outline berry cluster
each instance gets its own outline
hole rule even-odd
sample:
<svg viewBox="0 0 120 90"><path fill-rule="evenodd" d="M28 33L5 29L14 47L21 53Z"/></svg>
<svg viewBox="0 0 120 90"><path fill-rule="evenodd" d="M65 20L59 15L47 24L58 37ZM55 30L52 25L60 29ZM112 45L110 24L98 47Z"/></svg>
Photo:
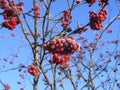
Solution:
<svg viewBox="0 0 120 90"><path fill-rule="evenodd" d="M64 69L65 68L69 67L69 63L68 63L70 59L70 55L63 55L56 53L53 54L53 59L49 61L51 62L49 63L56 64L60 64L60 67Z"/></svg>
<svg viewBox="0 0 120 90"><path fill-rule="evenodd" d="M38 5L33 5L35 6L31 9L34 11L34 17L39 18L40 18L40 14L39 11L40 9Z"/></svg>
<svg viewBox="0 0 120 90"><path fill-rule="evenodd" d="M90 6L91 6L97 1L95 0L86 0L86 1L89 5Z"/></svg>
<svg viewBox="0 0 120 90"><path fill-rule="evenodd" d="M36 66L31 64L32 65L29 65L28 71L31 75L36 76L38 76L40 72L40 71Z"/></svg>
<svg viewBox="0 0 120 90"><path fill-rule="evenodd" d="M7 6L7 4L6 0L0 0L0 8L3 9Z"/></svg>
<svg viewBox="0 0 120 90"><path fill-rule="evenodd" d="M7 28L11 30L13 30L16 26L16 25L20 23L20 20L16 17L12 17L12 18L5 20L3 24L2 22L2 26Z"/></svg>
<svg viewBox="0 0 120 90"><path fill-rule="evenodd" d="M0 8L3 9L3 16L5 20L2 24L2 26L8 28L8 29L13 30L16 27L16 25L18 25L20 22L19 18L17 16L18 13L20 15L22 13L22 6L23 6L23 2L20 2L19 4L15 4L13 0L11 1L12 6L14 7L14 9L9 5L6 0L0 0ZM16 10L17 14L15 13L15 10ZM14 10L15 9L15 10Z"/></svg>
<svg viewBox="0 0 120 90"><path fill-rule="evenodd" d="M100 14L98 14L95 12L90 12L90 16L89 14L90 18L90 24L89 22L91 29L96 30L98 30L104 27L103 26L102 22L105 20L106 20L107 10L103 9L98 13Z"/></svg>
<svg viewBox="0 0 120 90"><path fill-rule="evenodd" d="M69 23L72 18L70 11L71 10L65 10L63 11L64 15L64 16L62 20L62 25L65 29L67 27Z"/></svg>
<svg viewBox="0 0 120 90"><path fill-rule="evenodd" d="M62 68L63 67L65 68L69 66L68 62L70 59L70 55L74 53L75 51L79 51L80 49L80 45L75 41L73 37L69 37L65 36L63 37L61 37L55 38L51 40L46 44L43 45L43 47L46 51L47 49L52 55L53 53L53 60L49 61L52 63L60 64Z"/></svg>
<svg viewBox="0 0 120 90"><path fill-rule="evenodd" d="M70 58L70 55L66 55L62 56L60 54L56 53L54 53L53 56L53 60L52 60L49 62L54 63L61 64L61 65L68 62Z"/></svg>
<svg viewBox="0 0 120 90"><path fill-rule="evenodd" d="M79 44L75 41L73 37L69 37L66 36L62 37L55 38L51 40L46 44L43 45L43 47L44 49L49 51L49 52L53 54L56 53L63 55L70 55L74 53L76 51L80 49L80 48Z"/></svg>

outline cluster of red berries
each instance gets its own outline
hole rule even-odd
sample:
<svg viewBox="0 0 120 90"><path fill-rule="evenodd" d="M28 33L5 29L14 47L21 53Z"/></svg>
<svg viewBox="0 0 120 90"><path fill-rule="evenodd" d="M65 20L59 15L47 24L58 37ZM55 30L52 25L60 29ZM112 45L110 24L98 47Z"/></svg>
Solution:
<svg viewBox="0 0 120 90"><path fill-rule="evenodd" d="M105 20L106 20L107 10L103 9L98 13L100 14L98 14L95 12L90 12L90 16L89 14L90 18L90 24L89 22L91 29L96 30L98 30L104 27L103 26L102 22Z"/></svg>
<svg viewBox="0 0 120 90"><path fill-rule="evenodd" d="M11 30L12 30L17 27L15 26L20 23L20 20L16 17L12 17L12 18L5 20L2 24L2 26L7 28Z"/></svg>
<svg viewBox="0 0 120 90"><path fill-rule="evenodd" d="M54 53L53 56L53 60L49 61L52 63L55 63L63 65L63 64L68 62L70 59L70 55L66 55L62 56L60 54L56 53Z"/></svg>
<svg viewBox="0 0 120 90"><path fill-rule="evenodd" d="M32 64L30 65L29 66L28 71L31 75L36 76L38 76L40 74L40 70L34 65Z"/></svg>
<svg viewBox="0 0 120 90"><path fill-rule="evenodd" d="M86 0L86 1L89 5L90 6L91 6L97 1L95 0Z"/></svg>
<svg viewBox="0 0 120 90"><path fill-rule="evenodd" d="M0 0L0 8L3 9L5 8L7 4L6 0Z"/></svg>
<svg viewBox="0 0 120 90"><path fill-rule="evenodd" d="M63 36L65 37L61 37L55 38L51 40L46 44L43 45L43 47L44 49L49 51L49 52L53 54L56 53L63 55L70 55L74 53L75 51L80 50L80 45L75 41L73 37L71 37Z"/></svg>
<svg viewBox="0 0 120 90"><path fill-rule="evenodd" d="M65 69L65 68L69 67L69 63L68 63L70 59L70 55L63 55L56 53L53 54L53 59L49 61L51 62L49 63L55 64L59 64L61 68Z"/></svg>
<svg viewBox="0 0 120 90"><path fill-rule="evenodd" d="M31 9L34 11L34 17L39 18L40 18L40 14L39 11L40 9L38 5L33 5L35 6Z"/></svg>
<svg viewBox="0 0 120 90"><path fill-rule="evenodd" d="M21 2L19 4L15 4L13 0L11 1L11 3L13 7L10 6L7 2L6 0L0 0L0 7L1 9L5 10L3 11L3 16L5 20L2 24L2 26L8 28L8 29L13 30L16 27L16 25L18 25L20 22L19 18L17 17L17 14L21 14L22 13L22 6L23 6L23 2ZM17 14L15 13L15 10L16 10ZM14 9L13 8L14 7ZM14 10L14 9L16 9Z"/></svg>
<svg viewBox="0 0 120 90"><path fill-rule="evenodd" d="M49 62L54 63L62 65L60 66L63 67L64 65L64 69L65 68L69 66L68 62L70 59L70 55L74 53L75 51L79 51L80 49L80 45L75 41L73 37L69 37L66 36L62 37L55 38L51 40L47 43L43 45L43 47L46 51L47 49L52 55L53 53L53 59Z"/></svg>
<svg viewBox="0 0 120 90"><path fill-rule="evenodd" d="M65 29L67 27L69 23L72 18L70 11L71 10L65 10L63 11L64 15L64 16L62 20L62 25Z"/></svg>

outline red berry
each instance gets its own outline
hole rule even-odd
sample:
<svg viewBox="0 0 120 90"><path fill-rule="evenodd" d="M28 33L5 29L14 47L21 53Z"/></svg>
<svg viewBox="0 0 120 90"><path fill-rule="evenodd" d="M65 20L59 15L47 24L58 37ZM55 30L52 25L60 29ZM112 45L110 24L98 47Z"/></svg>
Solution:
<svg viewBox="0 0 120 90"><path fill-rule="evenodd" d="M108 30L107 33L112 33L112 30Z"/></svg>

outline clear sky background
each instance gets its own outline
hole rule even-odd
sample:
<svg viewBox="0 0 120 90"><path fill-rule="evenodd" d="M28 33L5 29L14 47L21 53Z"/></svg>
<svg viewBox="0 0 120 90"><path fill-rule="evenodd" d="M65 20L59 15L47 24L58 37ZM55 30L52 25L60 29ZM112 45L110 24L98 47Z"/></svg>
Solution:
<svg viewBox="0 0 120 90"><path fill-rule="evenodd" d="M32 90L32 86L31 83L33 78L34 77L29 74L24 72L25 68L22 72L18 72L18 69L14 70L6 71L8 72L2 72L4 71L12 68L16 68L21 64L25 64L23 65L28 66L31 62L32 64L32 54L30 48L23 35L21 30L20 25L18 25L15 30L11 31L7 29L3 28L0 31L0 70L0 78L3 83L7 83L10 84L11 88L10 90L19 90L19 88L23 88L26 90ZM89 11L99 11L100 8L98 8L98 3L94 3L96 4L91 7L89 9L88 4L80 5L72 12L73 17L72 22L70 25L72 28L73 29L77 28L76 27L77 21L81 24L79 25L84 25L89 22ZM62 11L68 9L68 7L66 1L68 0L56 0L56 2L53 2L51 9L51 13L53 16ZM105 40L105 41L109 40L113 40L116 39L116 36L120 30L120 22L118 19L109 29L113 30L113 33L108 35L106 32L104 36L101 40ZM117 5L120 5L120 4L116 3L115 0L110 0L110 6L109 4L106 8L108 11L108 19L103 23L105 24L118 13L118 9ZM81 35L75 35L75 38L79 37L83 35L91 41L93 40L95 31L93 31L89 29L89 30ZM31 7L32 9L32 0L22 0L24 3L24 9L23 7L24 12L28 11ZM97 58L98 53L103 51L103 52L108 49L110 50L111 49L112 51L113 47L112 49L113 46L109 47L105 46L107 47L104 47L97 53L95 58ZM71 87L69 80L68 83L65 84L65 90L73 90L72 85ZM38 90L44 90L44 83L41 83L42 78L40 78L39 88L41 88ZM28 18L30 25L33 29L33 23L34 23L32 19ZM20 74L24 75L25 77L25 79L21 79ZM0 18L0 22L4 21L3 20L1 15ZM1 86L0 84L0 90L4 89L3 88L2 84ZM17 82L21 82L21 86L20 84L17 84ZM58 90L62 90L60 87ZM41 12L41 17L42 15L42 9ZM14 34L15 34L15 36L11 36ZM12 62L13 62L13 64L9 64ZM97 85L97 81L96 79L96 83ZM16 2L18 1L16 0L15 0ZM16 54L17 56L17 57L15 56ZM51 75L48 76L51 77Z"/></svg>

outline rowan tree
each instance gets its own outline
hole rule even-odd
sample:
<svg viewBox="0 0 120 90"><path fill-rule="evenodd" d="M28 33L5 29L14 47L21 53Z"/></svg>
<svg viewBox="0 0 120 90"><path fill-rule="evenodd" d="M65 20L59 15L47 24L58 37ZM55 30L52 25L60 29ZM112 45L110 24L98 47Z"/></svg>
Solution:
<svg viewBox="0 0 120 90"><path fill-rule="evenodd" d="M0 35L1 39L1 47L0 70L0 79L1 89L6 90L53 90L115 90L120 88L120 78L119 74L120 58L120 50L119 46L120 42L120 31L119 27L120 19L120 0L58 0L28 0L30 1L22 0L0 0L0 9L1 31Z"/></svg>

